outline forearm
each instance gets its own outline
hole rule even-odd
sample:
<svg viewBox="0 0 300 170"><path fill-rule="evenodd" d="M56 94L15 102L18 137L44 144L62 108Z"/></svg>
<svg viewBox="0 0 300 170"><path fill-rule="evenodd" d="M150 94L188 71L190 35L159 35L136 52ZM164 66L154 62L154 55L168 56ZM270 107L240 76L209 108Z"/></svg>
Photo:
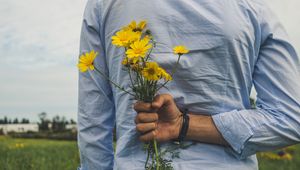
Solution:
<svg viewBox="0 0 300 170"><path fill-rule="evenodd" d="M283 112L275 112L275 110L269 110L269 111L257 108L259 109L235 110L227 112L222 113L212 116L212 118L217 128L228 143L231 146L229 152L234 154L237 158L242 159L261 151L267 151L276 149L299 143L300 139L299 126L299 116L294 119L286 115L291 115L293 115L287 110L284 112L288 114L282 114Z"/></svg>
<svg viewBox="0 0 300 170"><path fill-rule="evenodd" d="M223 145L228 145L226 141L224 139L221 134L216 127L213 121L211 116L200 115L192 114L194 113L189 113L190 119L189 128L187 133L186 140L191 140L206 143L216 144Z"/></svg>

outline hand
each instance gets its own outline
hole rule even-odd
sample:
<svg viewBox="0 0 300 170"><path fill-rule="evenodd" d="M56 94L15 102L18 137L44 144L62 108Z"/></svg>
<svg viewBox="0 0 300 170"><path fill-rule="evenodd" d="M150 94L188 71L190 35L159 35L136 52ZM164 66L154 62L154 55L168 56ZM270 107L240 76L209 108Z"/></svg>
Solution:
<svg viewBox="0 0 300 170"><path fill-rule="evenodd" d="M154 139L160 142L168 141L170 140L177 139L181 128L182 120L182 114L177 107L174 101L172 96L168 94L164 94L160 95L157 95L152 103L146 103L139 101L135 103L134 108L138 114L137 115L135 120L136 126L137 131L141 133L140 140L144 142L150 141Z"/></svg>

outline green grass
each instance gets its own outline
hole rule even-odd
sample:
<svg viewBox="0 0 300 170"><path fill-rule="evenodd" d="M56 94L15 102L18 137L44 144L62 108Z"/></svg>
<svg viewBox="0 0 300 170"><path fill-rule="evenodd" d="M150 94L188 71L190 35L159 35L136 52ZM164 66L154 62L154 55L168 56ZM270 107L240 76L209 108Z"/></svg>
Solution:
<svg viewBox="0 0 300 170"><path fill-rule="evenodd" d="M0 136L0 170L76 170L79 164L79 157L77 145L76 141L59 141L39 139L18 139Z"/></svg>
<svg viewBox="0 0 300 170"><path fill-rule="evenodd" d="M297 146L289 147L292 151L288 151L292 156L292 160L272 160L265 157L266 156L262 157L261 154L258 154L259 166L260 170L300 170L300 145L295 145ZM288 148L287 150L289 150Z"/></svg>
<svg viewBox="0 0 300 170"><path fill-rule="evenodd" d="M0 170L76 170L79 164L79 157L77 143L74 141L59 141L40 139L19 139L2 136L0 136ZM259 164L260 170L300 170L300 144L295 149L292 160L271 160L264 157L258 156L259 160Z"/></svg>

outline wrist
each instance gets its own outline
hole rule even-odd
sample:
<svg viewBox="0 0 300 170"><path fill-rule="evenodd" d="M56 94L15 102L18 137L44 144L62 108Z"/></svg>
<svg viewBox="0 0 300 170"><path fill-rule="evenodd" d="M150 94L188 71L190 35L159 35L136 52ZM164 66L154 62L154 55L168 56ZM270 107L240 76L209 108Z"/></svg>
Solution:
<svg viewBox="0 0 300 170"><path fill-rule="evenodd" d="M183 118L183 113L180 112L178 115L178 117L177 117L174 125L174 129L172 134L171 136L171 140L177 140L179 135L182 128Z"/></svg>

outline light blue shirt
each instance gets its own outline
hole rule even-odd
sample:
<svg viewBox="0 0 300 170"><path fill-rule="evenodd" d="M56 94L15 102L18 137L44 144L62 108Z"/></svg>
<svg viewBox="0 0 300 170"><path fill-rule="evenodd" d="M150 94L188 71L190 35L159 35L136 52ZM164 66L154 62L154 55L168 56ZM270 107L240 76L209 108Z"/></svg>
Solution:
<svg viewBox="0 0 300 170"><path fill-rule="evenodd" d="M172 53L172 46L184 44L191 52L183 56L173 81L168 85L168 89L162 89L159 93L168 93L173 96L179 108L187 108L194 113L211 115L216 126L230 146L226 147L210 144L198 143L186 149L180 149L180 158L173 159L173 167L177 170L181 169L190 170L252 170L259 169L255 153L299 143L300 135L300 62L294 48L289 41L287 34L278 20L262 0L89 0L85 9L81 37L80 54L94 50L98 51L99 55L95 62L96 66L104 72L114 81L129 90L130 81L126 70L122 69L121 63L124 52L122 48L117 48L111 44L111 38L120 28L134 20L148 20L148 27L159 44L151 57L170 73L177 59ZM132 106L135 101L128 95L116 88L95 72L79 73L78 145L80 150L81 170L142 170L147 156L142 149L143 145L138 139L134 121L136 114ZM252 110L249 98L253 84L257 92L257 108ZM116 123L117 143L115 154L113 150L113 128ZM171 143L166 143L161 147L165 147Z"/></svg>

